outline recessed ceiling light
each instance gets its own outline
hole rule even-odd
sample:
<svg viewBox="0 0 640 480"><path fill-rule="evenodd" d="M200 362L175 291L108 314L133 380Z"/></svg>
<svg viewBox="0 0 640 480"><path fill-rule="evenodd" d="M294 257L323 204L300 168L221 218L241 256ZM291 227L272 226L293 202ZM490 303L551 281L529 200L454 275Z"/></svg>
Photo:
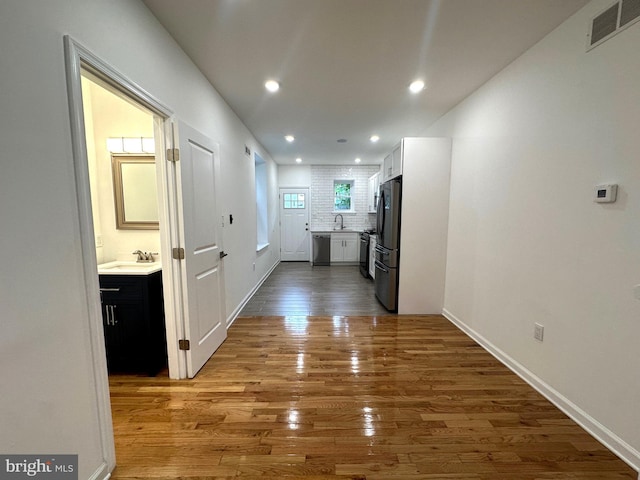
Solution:
<svg viewBox="0 0 640 480"><path fill-rule="evenodd" d="M279 90L280 86L278 82L274 80L270 80L265 83L265 87L268 91L272 92L276 92Z"/></svg>
<svg viewBox="0 0 640 480"><path fill-rule="evenodd" d="M290 143L294 142L295 139L293 135L287 135L284 137L286 141Z"/></svg>
<svg viewBox="0 0 640 480"><path fill-rule="evenodd" d="M416 80L410 84L409 88L412 93L418 93L424 89L425 85L424 81L420 80Z"/></svg>
<svg viewBox="0 0 640 480"><path fill-rule="evenodd" d="M355 163L360 163L361 161L361 159L360 158L356 158L355 161Z"/></svg>
<svg viewBox="0 0 640 480"><path fill-rule="evenodd" d="M373 143L375 143L379 141L380 137L377 135L373 135L370 137L370 141Z"/></svg>
<svg viewBox="0 0 640 480"><path fill-rule="evenodd" d="M299 157L295 159L296 163L301 163L302 161L303 160Z"/></svg>

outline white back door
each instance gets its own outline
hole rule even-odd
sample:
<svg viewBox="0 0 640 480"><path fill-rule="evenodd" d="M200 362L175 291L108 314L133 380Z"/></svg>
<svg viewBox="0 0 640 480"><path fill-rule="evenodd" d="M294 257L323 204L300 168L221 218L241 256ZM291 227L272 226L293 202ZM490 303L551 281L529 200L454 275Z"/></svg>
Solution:
<svg viewBox="0 0 640 480"><path fill-rule="evenodd" d="M182 206L181 229L181 244L184 249L184 259L181 263L181 280L184 315L184 330L186 338L189 342L189 348L186 352L188 378L193 378L200 369L223 342L227 336L224 302L224 279L221 262L221 218L218 214L218 192L220 166L219 149L216 143L183 123L178 123L178 129L180 156L178 163L178 204Z"/></svg>
<svg viewBox="0 0 640 480"><path fill-rule="evenodd" d="M281 252L281 261L310 261L309 205L309 188L280 188L280 196Z"/></svg>

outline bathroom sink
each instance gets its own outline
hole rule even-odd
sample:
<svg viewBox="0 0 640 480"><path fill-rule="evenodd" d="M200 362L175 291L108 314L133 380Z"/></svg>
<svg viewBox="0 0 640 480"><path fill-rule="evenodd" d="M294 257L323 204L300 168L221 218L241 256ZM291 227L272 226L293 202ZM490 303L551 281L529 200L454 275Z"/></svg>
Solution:
<svg viewBox="0 0 640 480"><path fill-rule="evenodd" d="M134 261L114 261L98 265L98 274L110 274L114 275L117 274L142 275L146 275L160 271L162 267L160 262L139 263Z"/></svg>

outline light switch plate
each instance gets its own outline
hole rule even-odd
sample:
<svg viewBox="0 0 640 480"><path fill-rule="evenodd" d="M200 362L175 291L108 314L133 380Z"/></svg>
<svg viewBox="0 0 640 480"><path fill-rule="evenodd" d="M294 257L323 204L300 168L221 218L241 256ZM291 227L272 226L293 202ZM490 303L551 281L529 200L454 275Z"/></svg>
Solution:
<svg viewBox="0 0 640 480"><path fill-rule="evenodd" d="M535 323L534 332L534 338L539 341L541 342L543 341L544 333L544 326L538 323Z"/></svg>

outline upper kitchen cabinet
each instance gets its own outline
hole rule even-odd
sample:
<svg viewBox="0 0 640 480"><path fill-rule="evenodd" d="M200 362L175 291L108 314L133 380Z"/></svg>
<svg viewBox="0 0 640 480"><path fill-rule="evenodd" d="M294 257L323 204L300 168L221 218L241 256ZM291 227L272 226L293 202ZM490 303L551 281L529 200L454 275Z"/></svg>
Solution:
<svg viewBox="0 0 640 480"><path fill-rule="evenodd" d="M382 174L382 183L399 176L403 174L404 146L405 139L402 139L393 149L391 153L384 158Z"/></svg>

